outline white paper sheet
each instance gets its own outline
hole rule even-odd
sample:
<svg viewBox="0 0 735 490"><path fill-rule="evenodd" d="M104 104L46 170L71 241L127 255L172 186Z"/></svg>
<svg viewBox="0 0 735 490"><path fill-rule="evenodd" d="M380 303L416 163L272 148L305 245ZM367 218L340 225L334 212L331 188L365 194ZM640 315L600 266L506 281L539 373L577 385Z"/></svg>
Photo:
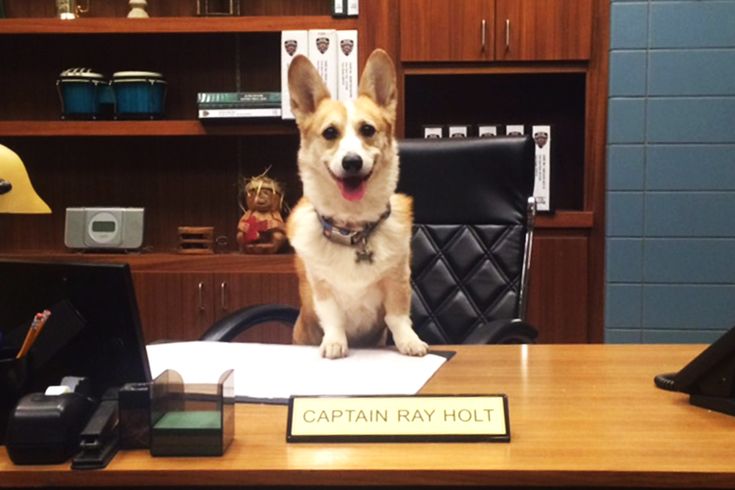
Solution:
<svg viewBox="0 0 735 490"><path fill-rule="evenodd" d="M333 360L321 358L317 347L288 345L192 341L156 344L147 346L151 374L154 378L167 369L173 369L181 375L185 383L213 383L226 369L235 369L235 393L238 400L257 400L281 402L294 395L415 395L447 359L439 355L429 354L423 357L404 356L392 349L350 349L347 358Z"/></svg>

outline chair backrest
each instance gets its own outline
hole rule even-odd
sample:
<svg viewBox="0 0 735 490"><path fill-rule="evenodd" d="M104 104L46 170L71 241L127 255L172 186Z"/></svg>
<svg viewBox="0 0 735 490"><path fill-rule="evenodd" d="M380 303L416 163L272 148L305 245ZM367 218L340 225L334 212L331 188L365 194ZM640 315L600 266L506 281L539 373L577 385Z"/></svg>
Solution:
<svg viewBox="0 0 735 490"><path fill-rule="evenodd" d="M534 177L534 146L531 137L499 137L474 139L404 140L399 142L401 169L398 191L412 196L414 201L414 230L412 242L412 319L416 330L423 339L431 344L461 343L474 329L491 320L523 318L523 299L530 244L526 234L533 226L528 217Z"/></svg>

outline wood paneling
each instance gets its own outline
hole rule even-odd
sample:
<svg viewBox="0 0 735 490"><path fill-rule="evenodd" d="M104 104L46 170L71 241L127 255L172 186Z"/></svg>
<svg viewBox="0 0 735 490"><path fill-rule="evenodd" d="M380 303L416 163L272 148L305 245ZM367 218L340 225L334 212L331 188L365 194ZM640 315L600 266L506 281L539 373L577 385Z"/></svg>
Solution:
<svg viewBox="0 0 735 490"><path fill-rule="evenodd" d="M335 18L328 16L305 16L246 16L224 17L157 17L146 19L128 19L123 17L79 18L71 22L59 20L53 17L37 17L0 19L1 34L42 34L47 35L60 34L153 34L262 33L266 32L277 33L281 30L306 29L315 27L347 29L355 28L357 21L353 18Z"/></svg>
<svg viewBox="0 0 735 490"><path fill-rule="evenodd" d="M212 274L201 272L197 273L181 272L172 273L134 272L134 279L145 342L149 343L159 340L196 340L215 319L214 304L214 290Z"/></svg>
<svg viewBox="0 0 735 490"><path fill-rule="evenodd" d="M593 24L594 40L588 74L586 115L587 131L585 189L585 209L593 211L596 225L590 230L590 254L589 273L592 290L590 297L590 323L593 327L590 332L590 342L604 342L604 321L605 261L606 231L604 226L606 213L606 157L607 115L610 31L610 1L594 1Z"/></svg>
<svg viewBox="0 0 735 490"><path fill-rule="evenodd" d="M497 0L495 21L496 41L495 57L499 60L509 61L530 60L588 60L591 52L591 35L593 0Z"/></svg>
<svg viewBox="0 0 735 490"><path fill-rule="evenodd" d="M493 24L494 0L465 0L449 2L445 0L400 0L400 12L401 60L405 62L416 61L471 61L493 59L494 33Z"/></svg>
<svg viewBox="0 0 735 490"><path fill-rule="evenodd" d="M590 56L593 0L461 0L449 2L438 0L400 0L401 28L401 60L405 62L428 61L485 61L492 60L515 61L561 60L587 60Z"/></svg>
<svg viewBox="0 0 735 490"><path fill-rule="evenodd" d="M317 15L328 16L331 12L331 0L237 0L240 6L240 13L244 16L290 16ZM148 3L146 10L153 19L160 17L186 17L196 15L197 0L155 0ZM56 17L54 2L36 2L25 0L4 0L7 17ZM98 1L91 1L91 7L88 13L83 14L83 18L125 17L129 11L128 2Z"/></svg>
<svg viewBox="0 0 735 490"><path fill-rule="evenodd" d="M217 320L232 313L245 306L275 302L295 306L299 306L296 274L223 272L213 273L180 271L172 272L150 271L134 271L134 279L145 340L149 343L159 340L197 340ZM290 330L274 324L268 324L243 335L240 340L263 342L290 343Z"/></svg>
<svg viewBox="0 0 735 490"><path fill-rule="evenodd" d="M400 0L372 0L360 3L361 14L358 19L358 23L360 50L359 55L360 59L359 68L361 70L372 50L379 48L385 50L392 58L397 63L400 55L400 32L398 11Z"/></svg>
<svg viewBox="0 0 735 490"><path fill-rule="evenodd" d="M237 121L203 122L194 119L168 120L160 121L71 121L49 120L20 120L0 121L0 134L9 137L95 137L125 136L130 137L195 136L269 136L275 135L296 136L296 125L291 121L260 121L245 125Z"/></svg>
<svg viewBox="0 0 735 490"><path fill-rule="evenodd" d="M584 236L537 233L534 239L529 288L528 319L539 331L538 343L573 343L586 342L590 339L589 307L590 291L588 279L588 239Z"/></svg>
<svg viewBox="0 0 735 490"><path fill-rule="evenodd" d="M214 281L215 290L220 292L216 298L215 309L218 318L230 314L237 309L243 306L274 303L284 304L297 307L301 304L298 295L298 286L295 274L245 274L231 273L229 274L215 274ZM249 330L235 339L239 341L290 344L292 328L276 322L264 324Z"/></svg>

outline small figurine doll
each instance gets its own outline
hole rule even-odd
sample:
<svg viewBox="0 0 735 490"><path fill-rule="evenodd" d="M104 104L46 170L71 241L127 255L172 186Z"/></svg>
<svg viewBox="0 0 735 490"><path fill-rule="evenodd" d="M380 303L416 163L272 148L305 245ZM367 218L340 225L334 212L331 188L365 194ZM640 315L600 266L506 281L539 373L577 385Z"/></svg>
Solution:
<svg viewBox="0 0 735 490"><path fill-rule="evenodd" d="M271 254L276 253L282 248L286 241L285 224L281 214L284 196L281 185L273 179L266 176L267 171L260 175L244 180L244 192L246 204L246 208L238 223L236 239L242 252L255 254Z"/></svg>

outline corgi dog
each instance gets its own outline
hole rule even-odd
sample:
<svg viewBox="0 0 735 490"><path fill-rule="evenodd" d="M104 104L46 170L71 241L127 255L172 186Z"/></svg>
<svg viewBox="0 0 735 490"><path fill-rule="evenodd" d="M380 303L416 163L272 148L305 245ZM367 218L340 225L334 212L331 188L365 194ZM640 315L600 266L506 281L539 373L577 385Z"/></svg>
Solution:
<svg viewBox="0 0 735 490"><path fill-rule="evenodd" d="M348 346L365 347L385 345L389 329L399 352L407 355L424 356L429 348L414 332L410 318L411 289L410 284L410 245L412 229L412 202L409 197L395 193L399 174L399 161L394 132L397 102L396 73L392 60L385 51L376 50L369 57L359 83L358 98L345 103L333 99L317 71L306 57L297 55L291 63L288 74L291 105L299 131L298 169L303 186L303 196L287 220L287 235L295 250L301 308L293 333L294 344L319 345L321 356L332 359L348 356Z"/></svg>

